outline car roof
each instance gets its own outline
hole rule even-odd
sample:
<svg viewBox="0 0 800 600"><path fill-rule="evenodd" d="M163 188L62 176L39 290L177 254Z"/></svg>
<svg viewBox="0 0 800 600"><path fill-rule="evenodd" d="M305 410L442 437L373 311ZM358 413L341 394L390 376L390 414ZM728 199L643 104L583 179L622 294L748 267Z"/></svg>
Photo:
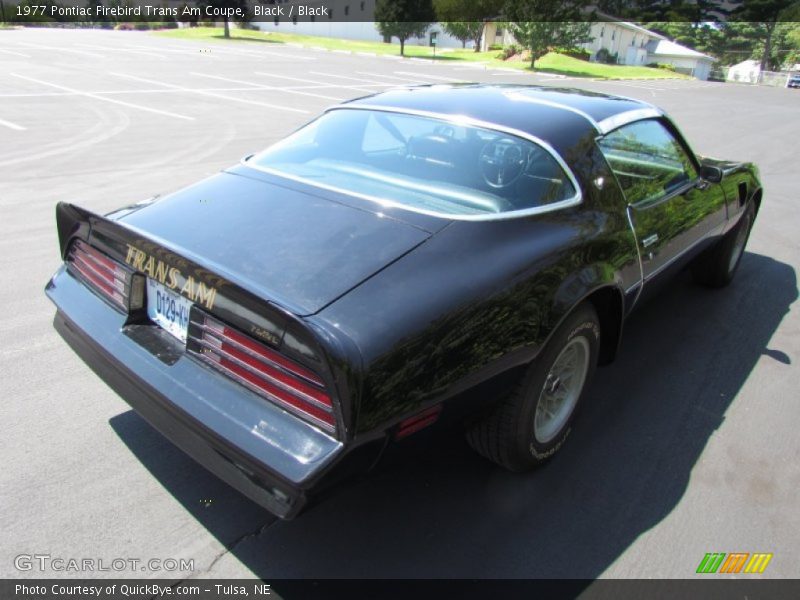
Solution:
<svg viewBox="0 0 800 600"><path fill-rule="evenodd" d="M543 140L564 155L587 136L595 137L629 120L657 116L662 113L650 104L637 100L579 89L507 84L431 84L396 88L348 102L347 107L378 108L403 112L426 113L443 116L460 116L508 129L512 129Z"/></svg>

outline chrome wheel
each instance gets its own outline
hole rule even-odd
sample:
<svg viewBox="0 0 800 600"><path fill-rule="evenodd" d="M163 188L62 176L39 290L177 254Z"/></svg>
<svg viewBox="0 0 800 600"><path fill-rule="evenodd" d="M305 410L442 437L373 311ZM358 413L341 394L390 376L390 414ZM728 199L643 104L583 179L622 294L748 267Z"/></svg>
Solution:
<svg viewBox="0 0 800 600"><path fill-rule="evenodd" d="M736 235L728 266L728 271L732 273L736 267L743 253L747 240L749 232L751 217L749 212L742 216L743 217Z"/></svg>
<svg viewBox="0 0 800 600"><path fill-rule="evenodd" d="M584 385L589 368L590 347L586 337L578 336L570 340L559 354L550 369L540 394L534 417L534 439L541 444L547 443L557 436L569 419L576 405Z"/></svg>

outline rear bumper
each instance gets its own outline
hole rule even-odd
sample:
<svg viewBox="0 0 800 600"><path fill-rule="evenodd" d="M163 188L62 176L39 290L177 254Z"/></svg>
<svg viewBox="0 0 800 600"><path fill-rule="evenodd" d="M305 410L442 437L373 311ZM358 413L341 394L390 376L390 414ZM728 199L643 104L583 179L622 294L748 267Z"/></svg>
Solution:
<svg viewBox="0 0 800 600"><path fill-rule="evenodd" d="M318 482L332 467L344 449L342 443L271 404L239 385L212 371L181 351L173 352L168 361L140 343L125 325L125 318L61 268L47 286L46 293L58 308L53 326L84 361L148 422L195 460L230 485L281 518L292 518L303 508Z"/></svg>

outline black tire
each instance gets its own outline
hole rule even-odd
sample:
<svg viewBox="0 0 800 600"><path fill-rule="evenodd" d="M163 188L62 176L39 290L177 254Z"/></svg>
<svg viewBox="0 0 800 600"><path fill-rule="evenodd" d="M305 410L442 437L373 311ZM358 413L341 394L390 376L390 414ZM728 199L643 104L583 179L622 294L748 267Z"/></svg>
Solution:
<svg viewBox="0 0 800 600"><path fill-rule="evenodd" d="M572 424L583 397L596 368L600 338L599 320L593 306L583 303L573 311L559 327L535 361L530 365L521 380L487 417L473 425L467 430L467 439L473 449L486 458L512 471L527 470L548 460L562 445L570 433ZM534 423L537 418L537 408L541 402L544 410L563 384L557 376L554 380L551 371L564 352L586 353L586 371L580 386L563 422L552 422L553 433L544 439L537 438L537 431L542 432L545 427ZM547 383L549 391L544 390Z"/></svg>
<svg viewBox="0 0 800 600"><path fill-rule="evenodd" d="M753 204L749 203L746 207L737 224L712 248L704 254L700 256L692 267L692 274L695 282L711 287L720 288L728 285L732 280L741 261L755 217L755 210Z"/></svg>

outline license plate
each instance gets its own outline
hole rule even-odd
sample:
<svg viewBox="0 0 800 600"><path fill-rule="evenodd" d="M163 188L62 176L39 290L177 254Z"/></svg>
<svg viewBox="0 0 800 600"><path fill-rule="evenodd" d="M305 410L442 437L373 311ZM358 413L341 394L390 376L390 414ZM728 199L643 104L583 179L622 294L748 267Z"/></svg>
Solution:
<svg viewBox="0 0 800 600"><path fill-rule="evenodd" d="M181 341L186 343L190 311L192 305L191 301L173 292L158 282L147 278L147 314L152 321Z"/></svg>

